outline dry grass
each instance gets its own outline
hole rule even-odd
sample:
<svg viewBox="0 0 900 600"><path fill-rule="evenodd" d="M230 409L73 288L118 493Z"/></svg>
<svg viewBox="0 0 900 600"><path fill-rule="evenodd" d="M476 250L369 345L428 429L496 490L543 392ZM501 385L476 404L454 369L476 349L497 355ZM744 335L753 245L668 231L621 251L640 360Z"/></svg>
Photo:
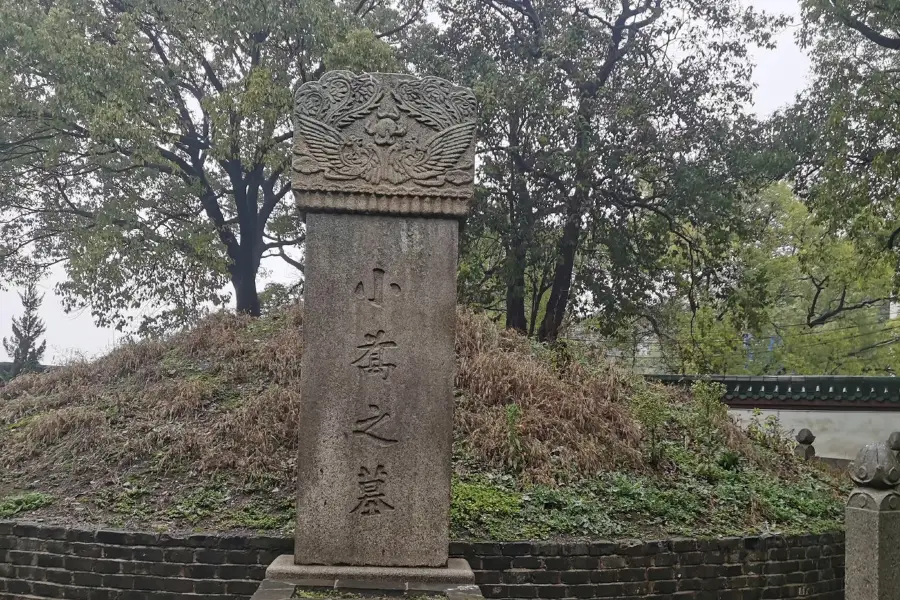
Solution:
<svg viewBox="0 0 900 600"><path fill-rule="evenodd" d="M263 479L290 486L295 466L299 401L301 308L293 307L259 321L223 313L205 320L195 328L162 341L154 340L125 344L97 362L78 362L45 374L18 378L1 390L0 420L8 429L0 438L4 465L22 465L33 474L67 464L85 474L145 463L160 471L187 468L198 473L228 473L246 479ZM614 468L638 468L640 458L639 431L623 400L629 386L615 370L591 374L577 364L569 364L564 373L533 353L528 341L499 330L490 322L466 312L459 313L458 339L460 399L457 412L456 432L476 461L488 467L517 470L529 480L547 482L564 475L586 475Z"/></svg>
<svg viewBox="0 0 900 600"><path fill-rule="evenodd" d="M0 423L7 425L0 433L0 464L26 478L61 471L87 479L136 465L160 470L189 469L200 474L232 470L243 479L275 476L287 482L291 478L299 403L298 390L301 316L297 308L260 320L221 313L202 322L197 328L166 339L125 344L99 360L77 362L44 374L23 376L0 388Z"/></svg>
<svg viewBox="0 0 900 600"><path fill-rule="evenodd" d="M166 339L129 343L94 362L78 362L44 374L22 376L0 390L0 484L16 489L36 480L55 482L54 495L78 497L102 485L117 485L131 474L176 484L172 497L195 484L224 478L236 486L294 489L300 408L299 390L302 310L294 305L260 320L222 313L205 320L195 328ZM485 319L462 310L457 317L458 397L455 428L460 470L515 472L523 483L558 483L612 471L648 473L644 435L629 403L637 381L599 360L577 361L564 351L548 350L512 333L504 332ZM721 424L728 445L752 457L755 451L744 433L727 423ZM678 396L666 391L667 401L680 402Z"/></svg>
<svg viewBox="0 0 900 600"><path fill-rule="evenodd" d="M456 385L463 392L456 411L456 433L477 458L496 468L513 469L529 480L548 483L563 478L593 475L601 471L623 468L636 470L640 464L640 432L624 400L630 386L620 372L612 368L593 374L578 363L568 362L563 373L548 360L542 360L533 354L528 341L512 333L499 331L493 324L470 313L460 312L458 320L457 352L459 365Z"/></svg>

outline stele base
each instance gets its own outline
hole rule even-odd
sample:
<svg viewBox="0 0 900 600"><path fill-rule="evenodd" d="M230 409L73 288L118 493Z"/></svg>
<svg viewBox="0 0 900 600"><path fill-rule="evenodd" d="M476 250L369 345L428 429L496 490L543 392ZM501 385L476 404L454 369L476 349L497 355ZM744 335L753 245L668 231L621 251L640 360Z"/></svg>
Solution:
<svg viewBox="0 0 900 600"><path fill-rule="evenodd" d="M391 598L406 596L426 596L444 597L450 600L482 600L483 596L475 582L474 574L466 560L451 558L445 568L377 567L305 565L294 564L294 555L283 555L276 559L267 570L265 579L250 600L287 600L295 598L327 599L329 591L334 593L334 598L343 600L357 596L362 599Z"/></svg>

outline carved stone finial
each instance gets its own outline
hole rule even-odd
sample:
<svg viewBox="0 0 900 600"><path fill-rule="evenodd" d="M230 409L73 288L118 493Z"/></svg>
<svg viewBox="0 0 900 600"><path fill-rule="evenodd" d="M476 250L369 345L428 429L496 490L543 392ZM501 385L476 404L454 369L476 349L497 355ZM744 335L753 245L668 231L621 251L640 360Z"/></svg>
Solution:
<svg viewBox="0 0 900 600"><path fill-rule="evenodd" d="M344 212L465 217L474 193L474 166L476 119L476 101L473 92L436 77L417 78L399 74L356 74L346 71L334 71L325 74L319 81L304 83L295 93L292 189L301 212Z"/></svg>
<svg viewBox="0 0 900 600"><path fill-rule="evenodd" d="M812 444L816 439L812 432L807 428L802 428L798 433L796 437L796 441L801 444Z"/></svg>
<svg viewBox="0 0 900 600"><path fill-rule="evenodd" d="M896 452L900 451L900 432L893 432L889 437L887 443L889 448Z"/></svg>
<svg viewBox="0 0 900 600"><path fill-rule="evenodd" d="M900 481L900 465L894 453L885 442L878 442L866 446L860 450L856 458L850 465L850 477L859 487L885 490L895 487Z"/></svg>

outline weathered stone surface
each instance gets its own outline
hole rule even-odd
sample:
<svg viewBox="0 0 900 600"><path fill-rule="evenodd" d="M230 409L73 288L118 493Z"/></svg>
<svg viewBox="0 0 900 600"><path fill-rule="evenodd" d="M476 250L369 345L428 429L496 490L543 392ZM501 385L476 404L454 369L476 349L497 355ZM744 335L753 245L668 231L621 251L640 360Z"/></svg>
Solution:
<svg viewBox="0 0 900 600"><path fill-rule="evenodd" d="M850 467L850 474L857 487L853 489L850 495L845 515L846 545L846 600L884 600L900 598L900 570L896 569L900 561L900 494L895 487L900 479L900 469L895 452L884 441L867 445L862 449Z"/></svg>
<svg viewBox="0 0 900 600"><path fill-rule="evenodd" d="M475 576L466 560L458 558L449 559L446 567L440 568L380 567L358 566L332 566L295 564L295 557L284 555L275 560L266 571L266 579L289 581L326 581L337 587L358 587L358 582L379 582L383 589L406 588L412 584L462 585L475 583ZM393 586L388 588L382 587L386 584Z"/></svg>
<svg viewBox="0 0 900 600"><path fill-rule="evenodd" d="M897 567L900 563L900 510L876 510L848 506L845 517L846 533L846 585L845 596L846 600L895 600L900 597L900 571Z"/></svg>
<svg viewBox="0 0 900 600"><path fill-rule="evenodd" d="M301 212L326 211L465 217L473 194L476 115L476 101L472 92L435 77L418 78L396 74L355 74L344 71L329 72L319 80L301 85L295 96L294 123L295 127L292 189Z"/></svg>
<svg viewBox="0 0 900 600"><path fill-rule="evenodd" d="M483 600L479 587L472 584L450 584L440 585L430 584L418 585L413 583L405 587L391 587L387 589L379 588L380 583L359 581L353 587L334 587L323 581L292 582L266 579L250 600L289 600L307 598L315 600L393 600L406 597L418 600L427 600L443 598L447 600Z"/></svg>
<svg viewBox="0 0 900 600"><path fill-rule="evenodd" d="M889 437L887 442L888 446L891 450L896 452L900 451L900 432L893 432Z"/></svg>
<svg viewBox="0 0 900 600"><path fill-rule="evenodd" d="M802 428L798 433L796 437L796 441L801 444L807 444L805 445L813 444L815 440L815 437L811 431L807 428Z"/></svg>
<svg viewBox="0 0 900 600"><path fill-rule="evenodd" d="M313 213L307 219L304 342L302 363L298 517L295 558L299 564L391 566L446 566L448 557L450 460L452 438L457 239L457 220Z"/></svg>
<svg viewBox="0 0 900 600"><path fill-rule="evenodd" d="M795 454L804 460L811 460L816 457L814 446L807 444L800 444L794 449Z"/></svg>
<svg viewBox="0 0 900 600"><path fill-rule="evenodd" d="M886 442L879 442L868 445L861 449L856 458L850 465L850 475L852 480L860 486L875 489L886 489L896 486L900 481L900 465L894 452L890 450Z"/></svg>

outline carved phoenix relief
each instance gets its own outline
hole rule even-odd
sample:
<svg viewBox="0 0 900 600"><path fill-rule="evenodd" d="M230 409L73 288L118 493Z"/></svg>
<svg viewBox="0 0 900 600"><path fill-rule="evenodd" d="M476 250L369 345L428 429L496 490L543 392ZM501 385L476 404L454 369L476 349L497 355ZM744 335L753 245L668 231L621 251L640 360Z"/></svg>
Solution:
<svg viewBox="0 0 900 600"><path fill-rule="evenodd" d="M296 92L294 170L311 189L348 189L339 182L366 182L372 190L384 185L399 186L398 192L410 192L410 185L433 189L419 192L425 194L441 191L435 188L468 186L473 180L473 164L476 104L473 92L438 78L417 79L400 75L355 75L349 72L339 71L326 74L320 81L305 84Z"/></svg>

